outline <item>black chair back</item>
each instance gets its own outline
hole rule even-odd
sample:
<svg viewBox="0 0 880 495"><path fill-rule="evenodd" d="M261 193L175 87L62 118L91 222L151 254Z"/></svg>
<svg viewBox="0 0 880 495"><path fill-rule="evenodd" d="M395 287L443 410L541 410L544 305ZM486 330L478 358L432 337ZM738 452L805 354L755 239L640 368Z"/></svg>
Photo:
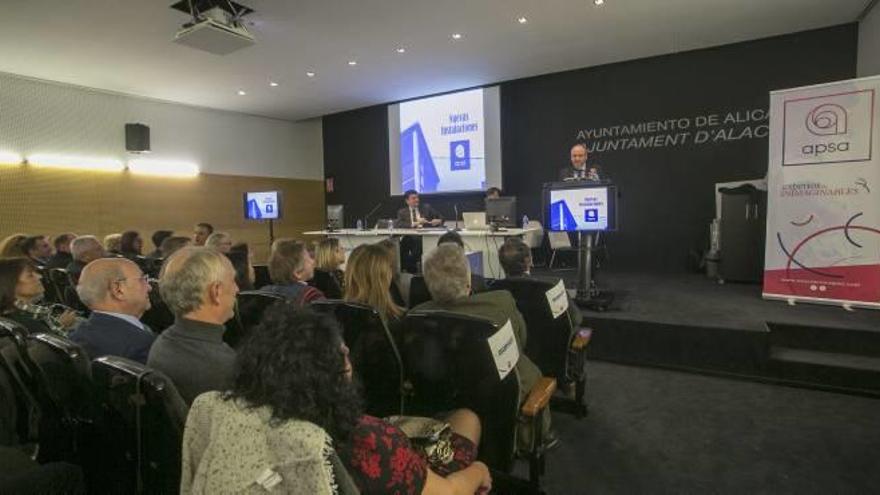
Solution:
<svg viewBox="0 0 880 495"><path fill-rule="evenodd" d="M11 320L0 318L0 365L12 380L15 394L21 402L18 419L21 423L17 426L20 442L39 444L38 462L47 462L73 459L74 437L66 426L64 415L56 402L52 399L41 371L31 360L28 354L28 330Z"/></svg>
<svg viewBox="0 0 880 495"><path fill-rule="evenodd" d="M160 333L169 327L174 323L174 315L162 298L156 281L150 281L151 289L149 296L151 307L142 316L141 321L148 326L156 333Z"/></svg>
<svg viewBox="0 0 880 495"><path fill-rule="evenodd" d="M567 376L569 353L573 331L570 316L567 312L554 319L546 294L556 283L545 280L515 277L495 280L492 285L492 290L507 290L512 294L528 328L528 336L525 353L541 370L544 376L556 378L561 384L569 381Z"/></svg>
<svg viewBox="0 0 880 495"><path fill-rule="evenodd" d="M78 345L64 338L49 333L41 333L29 337L27 351L30 359L40 371L48 393L53 400L62 410L69 421L76 423L91 422L94 416L94 397L91 382L91 366L88 356Z"/></svg>
<svg viewBox="0 0 880 495"><path fill-rule="evenodd" d="M413 388L406 404L406 414L428 416L458 408L470 408L481 418L483 433L480 448L480 458L493 468L503 471L510 470L514 456L514 442L519 406L519 385L515 369L501 380L487 339L499 330L489 320L442 311L415 310L409 312L404 320L401 348L408 381Z"/></svg>
<svg viewBox="0 0 880 495"><path fill-rule="evenodd" d="M413 308L425 302L431 301L432 297L427 287L424 276L420 275L414 275L410 281L409 300L409 307Z"/></svg>
<svg viewBox="0 0 880 495"><path fill-rule="evenodd" d="M255 288L260 288L271 284L272 283L270 275L268 269L268 265L254 265L254 272L255 276L254 285Z"/></svg>
<svg viewBox="0 0 880 495"><path fill-rule="evenodd" d="M106 476L102 490L108 493L175 493L179 492L181 461L182 438L187 412L187 407L171 381L163 374L134 361L118 357L106 356L94 360L92 366L93 379L103 414L104 431L106 435L104 464Z"/></svg>
<svg viewBox="0 0 880 495"><path fill-rule="evenodd" d="M341 299L343 296L343 290L334 275L328 271L319 269L315 269L313 278L308 284L318 289L329 299Z"/></svg>
<svg viewBox="0 0 880 495"><path fill-rule="evenodd" d="M337 300L320 300L311 303L311 307L317 311L335 315L343 330L345 342L350 352L350 358L355 374L363 384L367 413L379 417L401 414L404 407L403 383L404 377L402 360L394 338L389 329L377 311L369 305Z"/></svg>
<svg viewBox="0 0 880 495"><path fill-rule="evenodd" d="M64 295L65 291L68 287L72 286L69 275L66 269L60 268L53 268L48 270L43 280L45 287L44 297L48 302L59 303L65 303Z"/></svg>
<svg viewBox="0 0 880 495"><path fill-rule="evenodd" d="M266 309L274 304L285 300L282 295L256 290L240 292L237 297L234 317L226 323L226 329L224 333L224 341L233 348L240 346L243 341L260 322Z"/></svg>

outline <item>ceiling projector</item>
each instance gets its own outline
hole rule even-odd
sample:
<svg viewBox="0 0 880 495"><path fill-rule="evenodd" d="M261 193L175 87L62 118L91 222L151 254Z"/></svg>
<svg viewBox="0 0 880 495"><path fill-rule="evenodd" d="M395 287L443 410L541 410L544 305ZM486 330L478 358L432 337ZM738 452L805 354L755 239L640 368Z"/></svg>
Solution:
<svg viewBox="0 0 880 495"><path fill-rule="evenodd" d="M253 12L250 8L228 0L183 0L174 4L170 8L187 13L191 16L191 21L184 24L174 37L174 42L211 53L219 55L225 55L254 44L255 39L242 22L243 17Z"/></svg>

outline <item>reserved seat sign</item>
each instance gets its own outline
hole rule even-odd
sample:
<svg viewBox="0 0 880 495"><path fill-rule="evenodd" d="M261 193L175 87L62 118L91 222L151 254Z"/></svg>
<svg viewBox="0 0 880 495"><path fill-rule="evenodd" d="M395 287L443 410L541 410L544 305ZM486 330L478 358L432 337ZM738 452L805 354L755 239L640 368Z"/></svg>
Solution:
<svg viewBox="0 0 880 495"><path fill-rule="evenodd" d="M546 292L546 295L553 318L556 319L567 311L569 305L567 293L562 279L557 284Z"/></svg>
<svg viewBox="0 0 880 495"><path fill-rule="evenodd" d="M519 352L511 321L509 319L497 332L488 338L489 346L498 371L500 380L503 380L514 368L519 358Z"/></svg>

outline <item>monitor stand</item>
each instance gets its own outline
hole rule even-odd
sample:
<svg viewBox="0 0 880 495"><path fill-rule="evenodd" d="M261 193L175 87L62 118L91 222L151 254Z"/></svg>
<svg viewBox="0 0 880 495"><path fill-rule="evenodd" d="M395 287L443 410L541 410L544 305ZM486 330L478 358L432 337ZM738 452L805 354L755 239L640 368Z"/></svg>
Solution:
<svg viewBox="0 0 880 495"><path fill-rule="evenodd" d="M578 282L575 300L576 304L589 310L601 312L607 310L614 298L613 294L609 292L602 292L593 286L592 271L592 260L593 234L590 232L579 231Z"/></svg>

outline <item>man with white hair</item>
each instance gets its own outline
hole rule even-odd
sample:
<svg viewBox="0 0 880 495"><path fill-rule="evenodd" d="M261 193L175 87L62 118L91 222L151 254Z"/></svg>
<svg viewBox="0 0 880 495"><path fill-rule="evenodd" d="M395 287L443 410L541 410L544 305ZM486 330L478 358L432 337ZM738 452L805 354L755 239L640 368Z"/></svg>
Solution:
<svg viewBox="0 0 880 495"><path fill-rule="evenodd" d="M75 328L70 334L70 339L82 346L92 359L107 355L124 357L146 364L148 353L155 339L155 335L150 328L140 321L140 317L150 306L149 294L151 288L146 277L136 263L123 258L107 258L95 260L88 264L83 270L77 286L77 293L82 302L92 311L90 317Z"/></svg>
<svg viewBox="0 0 880 495"><path fill-rule="evenodd" d="M77 282L84 267L92 261L106 256L103 246L99 240L94 235L83 235L75 238L71 243L71 253L73 260L67 267L68 275L73 283Z"/></svg>
<svg viewBox="0 0 880 495"><path fill-rule="evenodd" d="M165 261L160 276L159 289L163 299L175 316L175 323L161 334L151 348L147 362L148 366L164 373L172 380L183 399L189 404L200 394L209 391L226 389L231 383L235 354L232 348L223 342L224 323L233 317L238 288L235 282L235 271L227 257L213 249L202 247L187 247L177 251Z"/></svg>
<svg viewBox="0 0 880 495"><path fill-rule="evenodd" d="M527 332L525 320L518 310L514 299L509 291L493 291L471 294L471 284L470 267L462 248L451 242L440 245L426 257L423 268L425 281L433 300L416 306L415 310L442 310L487 319L499 327L510 321L518 345L520 356L516 366L520 392L520 403L524 402L532 388L542 378L542 372L525 354ZM517 445L521 451L528 451L532 436L529 422L519 422ZM556 435L550 430L550 415L548 407L542 414L543 433L548 447L557 443Z"/></svg>

